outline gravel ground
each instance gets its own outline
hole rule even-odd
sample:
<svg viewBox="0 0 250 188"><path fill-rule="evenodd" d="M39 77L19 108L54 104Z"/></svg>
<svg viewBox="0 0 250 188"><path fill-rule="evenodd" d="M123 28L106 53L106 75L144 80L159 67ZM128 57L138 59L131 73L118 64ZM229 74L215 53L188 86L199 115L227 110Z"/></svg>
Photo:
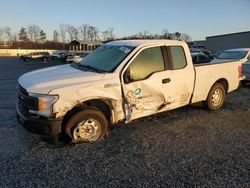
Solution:
<svg viewBox="0 0 250 188"><path fill-rule="evenodd" d="M54 62L46 64L39 62L24 63L16 58L0 58L0 168L0 187L250 187L250 87L243 87L228 95L224 106L220 111L210 112L197 106L187 107L141 119L127 125L110 126L109 134L107 138L95 143L72 145L61 145L57 147L42 141L39 136L28 133L18 124L15 118L15 107L17 78L25 72L43 67L59 64Z"/></svg>

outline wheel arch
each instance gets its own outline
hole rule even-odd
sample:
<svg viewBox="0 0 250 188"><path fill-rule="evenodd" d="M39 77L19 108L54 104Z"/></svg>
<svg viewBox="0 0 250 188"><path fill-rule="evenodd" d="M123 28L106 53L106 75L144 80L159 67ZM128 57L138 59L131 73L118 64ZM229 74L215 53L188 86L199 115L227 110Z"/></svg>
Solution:
<svg viewBox="0 0 250 188"><path fill-rule="evenodd" d="M67 123L72 116L81 111L86 107L101 111L105 116L107 120L109 123L113 123L113 115L112 111L114 108L112 104L112 99L105 99L98 98L94 99L91 99L81 102L77 104L64 115L62 123L62 128L65 128L66 123Z"/></svg>
<svg viewBox="0 0 250 188"><path fill-rule="evenodd" d="M214 110L218 110L223 105L225 98L225 94L229 93L228 92L228 81L225 79L218 79L211 87L207 95L207 96L206 100L202 101L203 106L209 110L213 111ZM220 99L220 103L215 105L213 104L211 97L211 92L212 90L213 92L216 90L213 91L213 87L214 88L216 84L220 84L224 89L223 95L220 96L224 96Z"/></svg>
<svg viewBox="0 0 250 188"><path fill-rule="evenodd" d="M217 83L219 83L223 85L225 89L225 92L228 93L229 85L229 84L228 80L224 78L221 78L219 79L213 84L211 88Z"/></svg>

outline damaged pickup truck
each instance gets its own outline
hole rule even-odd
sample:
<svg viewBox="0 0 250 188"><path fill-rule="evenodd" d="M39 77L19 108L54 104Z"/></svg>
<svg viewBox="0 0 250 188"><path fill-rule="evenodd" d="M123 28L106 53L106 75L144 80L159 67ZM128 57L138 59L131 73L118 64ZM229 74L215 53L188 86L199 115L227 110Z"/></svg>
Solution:
<svg viewBox="0 0 250 188"><path fill-rule="evenodd" d="M68 137L72 142L87 141L95 141L100 139L106 135L109 124L116 124L122 122L128 123L132 120L158 113L171 110L190 104L202 101L204 106L210 110L217 110L223 105L226 94L238 88L241 77L242 61L234 61L219 63L208 63L193 65L192 58L187 44L183 42L171 40L129 40L127 41L117 41L106 43L87 56L78 64L56 66L30 72L23 75L19 78L17 108L17 117L19 121L28 131L49 136L55 140L61 135Z"/></svg>

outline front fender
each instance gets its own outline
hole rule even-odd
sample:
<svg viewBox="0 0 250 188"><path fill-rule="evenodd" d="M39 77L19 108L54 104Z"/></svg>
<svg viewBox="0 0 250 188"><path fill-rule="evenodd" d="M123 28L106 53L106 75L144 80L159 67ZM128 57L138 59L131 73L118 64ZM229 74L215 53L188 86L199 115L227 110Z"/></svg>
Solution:
<svg viewBox="0 0 250 188"><path fill-rule="evenodd" d="M117 120L123 119L124 114L123 113L122 100L121 93L121 89L120 87L116 87L104 88L105 87L97 84L96 85L92 85L88 87L79 87L75 88L73 87L67 88L63 88L52 91L50 94L58 94L59 96L59 100L54 104L53 109L53 114L54 112L56 118L60 118L62 117L69 111L75 107L79 105L83 105L87 101L96 99L97 100L102 100L106 102L111 106L112 113L115 116L111 118L115 120L113 121L119 121Z"/></svg>

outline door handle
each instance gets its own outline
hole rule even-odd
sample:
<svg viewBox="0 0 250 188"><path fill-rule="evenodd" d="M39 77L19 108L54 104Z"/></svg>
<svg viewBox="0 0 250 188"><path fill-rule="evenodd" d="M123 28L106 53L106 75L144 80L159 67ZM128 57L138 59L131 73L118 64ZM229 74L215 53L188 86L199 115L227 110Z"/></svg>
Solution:
<svg viewBox="0 0 250 188"><path fill-rule="evenodd" d="M171 82L171 79L169 78L165 78L167 79L163 79L162 82L163 84Z"/></svg>

